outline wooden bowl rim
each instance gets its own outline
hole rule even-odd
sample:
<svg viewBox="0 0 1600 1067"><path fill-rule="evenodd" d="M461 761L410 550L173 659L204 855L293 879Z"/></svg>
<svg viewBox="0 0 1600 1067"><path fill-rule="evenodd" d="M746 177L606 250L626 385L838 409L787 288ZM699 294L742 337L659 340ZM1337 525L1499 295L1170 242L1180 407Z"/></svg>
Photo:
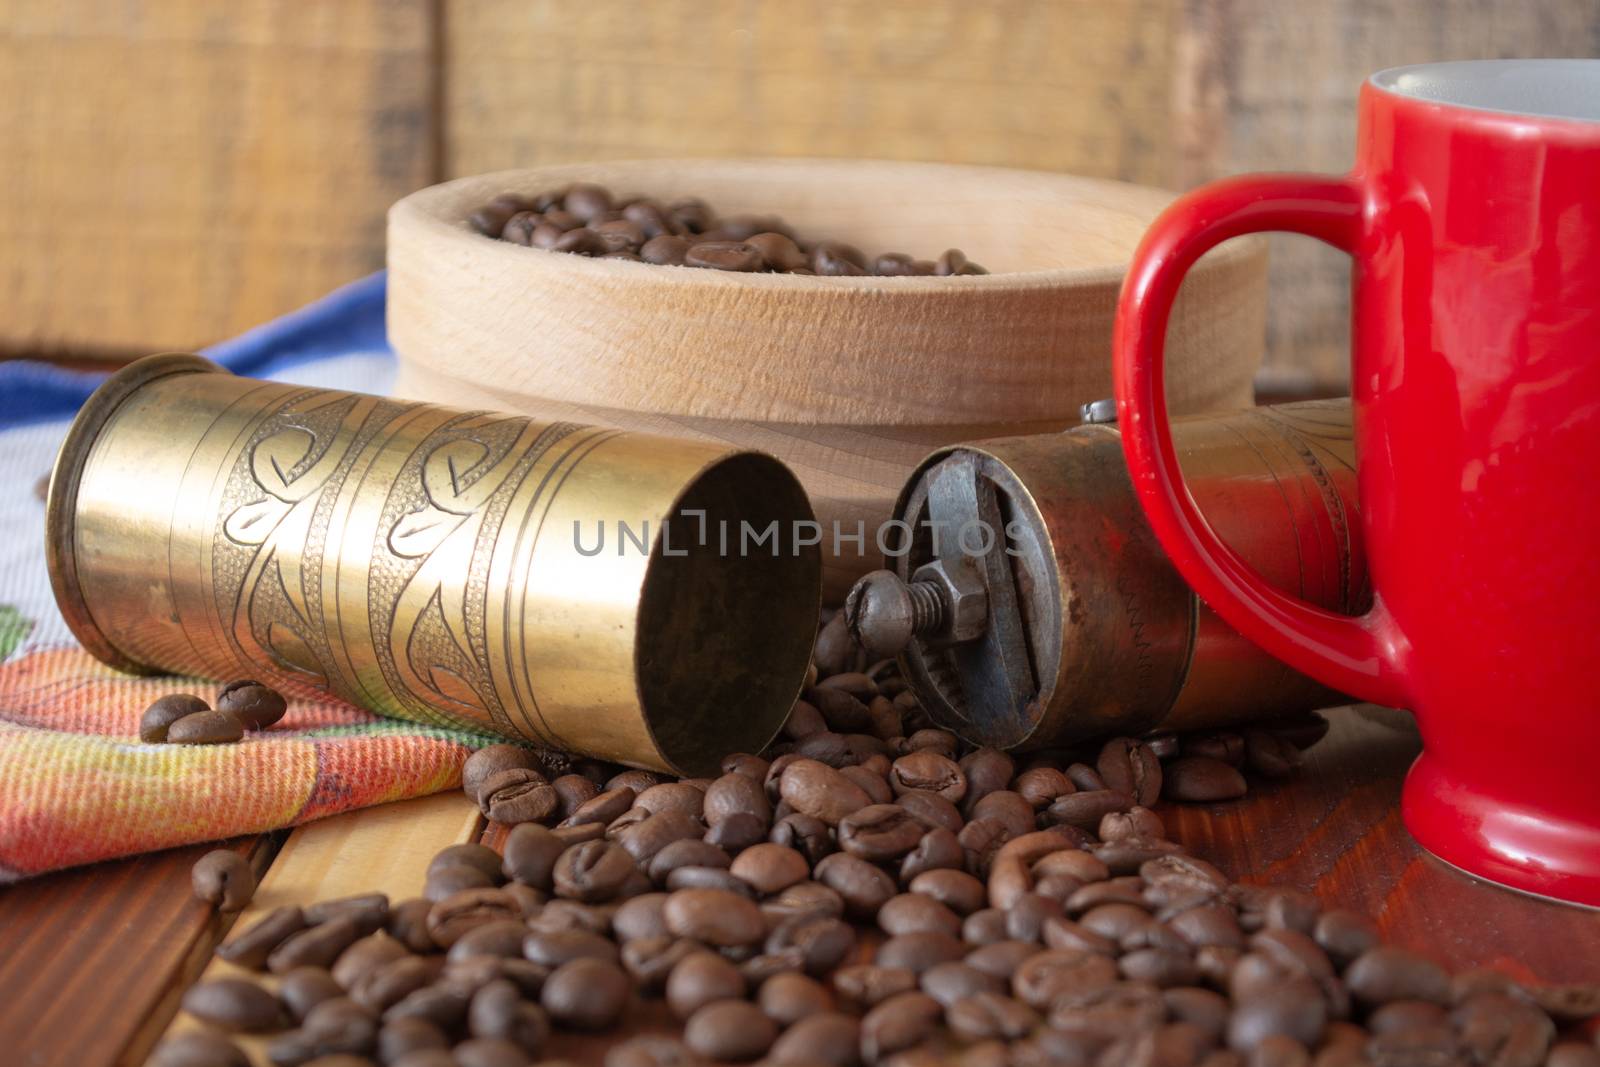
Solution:
<svg viewBox="0 0 1600 1067"><path fill-rule="evenodd" d="M878 292L903 296L1087 288L1121 284L1128 264L1093 267L1068 267L957 276L866 276L840 277L722 271L580 256L521 246L482 235L468 225L466 203L477 205L496 195L525 188L532 179L576 180L593 169L720 169L752 167L777 171L804 169L900 169L995 180L1026 178L1032 183L1051 182L1080 189L1101 188L1125 197L1149 200L1152 222L1179 194L1133 183L1061 173L991 166L912 161L802 157L735 157L608 160L503 170L453 179L418 190L395 202L389 213L389 225L417 226L446 240L471 242L480 251L490 255L510 253L522 259L508 261L537 271L554 266L582 277L721 288L790 291L793 295ZM1244 239L1227 242L1208 253L1203 271L1259 254L1260 237L1248 234Z"/></svg>

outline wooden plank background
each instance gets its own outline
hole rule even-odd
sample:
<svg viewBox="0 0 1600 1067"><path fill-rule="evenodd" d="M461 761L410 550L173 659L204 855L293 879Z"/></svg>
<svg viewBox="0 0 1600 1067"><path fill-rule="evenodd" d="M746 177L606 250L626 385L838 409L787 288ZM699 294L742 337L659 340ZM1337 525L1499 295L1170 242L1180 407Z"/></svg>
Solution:
<svg viewBox="0 0 1600 1067"><path fill-rule="evenodd" d="M1364 74L1389 65L1443 58L1600 55L1600 7L1591 0L1332 0L1310 5L1261 0L651 0L342 0L337 5L265 0L14 0L0 8L0 354L127 354L210 343L297 306L382 264L382 211L398 195L441 178L518 165L587 159L697 155L815 155L947 160L1072 171L1178 188L1244 169L1343 169L1352 154L1354 94ZM1277 238L1269 331L1269 371L1282 382L1337 388L1344 384L1348 264L1304 238Z"/></svg>
<svg viewBox="0 0 1600 1067"><path fill-rule="evenodd" d="M327 5L258 0L9 0L0 9L0 348L13 352L136 353L201 345L242 331L382 266L383 210L391 200L433 180L437 172L435 12L428 0L345 0Z"/></svg>

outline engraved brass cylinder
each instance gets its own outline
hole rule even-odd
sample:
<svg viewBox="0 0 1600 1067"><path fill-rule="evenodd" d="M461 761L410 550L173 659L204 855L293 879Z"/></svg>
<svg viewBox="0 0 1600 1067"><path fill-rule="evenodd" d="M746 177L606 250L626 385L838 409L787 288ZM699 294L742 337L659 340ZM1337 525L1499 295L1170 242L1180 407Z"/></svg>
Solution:
<svg viewBox="0 0 1600 1067"><path fill-rule="evenodd" d="M1347 698L1285 667L1234 631L1201 602L1167 561L1133 493L1115 425L1099 423L1059 433L967 443L935 452L913 475L897 503L896 516L911 530L906 549L889 564L903 581L940 556L980 572L988 584L986 627L979 639L956 644L916 637L902 655L912 684L932 718L981 744L1033 748L1066 745L1110 735L1221 727L1350 702ZM1319 606L1352 615L1366 611L1371 595L1360 536L1349 401L1308 402L1174 420L1172 429L1188 485L1205 515L1239 556L1277 586ZM953 517L946 535L956 535L962 498L996 510L1005 534L984 557L953 561L933 541L941 502Z"/></svg>
<svg viewBox="0 0 1600 1067"><path fill-rule="evenodd" d="M691 774L712 773L728 751L757 751L777 732L803 683L820 599L820 551L792 533L813 515L800 483L776 458L726 447L241 378L193 355L141 359L110 379L80 411L57 460L47 505L50 572L61 611L83 644L104 662L125 670L268 678L293 690L327 692L388 716L490 732L631 765ZM714 532L739 523L774 535L754 552L729 551Z"/></svg>

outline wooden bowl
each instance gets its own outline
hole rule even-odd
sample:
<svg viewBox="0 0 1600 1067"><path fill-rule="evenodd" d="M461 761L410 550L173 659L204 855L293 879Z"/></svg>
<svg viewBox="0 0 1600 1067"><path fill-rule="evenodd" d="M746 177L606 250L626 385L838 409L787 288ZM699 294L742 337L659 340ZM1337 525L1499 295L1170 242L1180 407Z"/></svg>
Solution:
<svg viewBox="0 0 1600 1067"><path fill-rule="evenodd" d="M909 472L932 448L960 440L1057 430L1078 423L1080 405L1112 395L1110 341L1116 295L1132 250L1171 194L1122 183L1049 173L954 165L826 160L773 159L623 162L551 166L461 179L419 191L394 205L388 219L388 335L400 358L399 394L428 401L719 441L767 451L785 460L805 483L824 529L826 595L835 602L857 575L881 563L872 539ZM501 192L536 193L580 180L603 183L620 195L703 196L718 213L778 213L805 239L845 239L872 255L899 250L927 259L956 246L994 273L982 276L851 278L736 273L588 258L524 247L479 236L464 221L471 212ZM1168 390L1174 414L1248 406L1264 340L1265 243L1244 238L1217 249L1190 272L1170 326ZM847 538L864 522L866 545L831 543L835 521Z"/></svg>

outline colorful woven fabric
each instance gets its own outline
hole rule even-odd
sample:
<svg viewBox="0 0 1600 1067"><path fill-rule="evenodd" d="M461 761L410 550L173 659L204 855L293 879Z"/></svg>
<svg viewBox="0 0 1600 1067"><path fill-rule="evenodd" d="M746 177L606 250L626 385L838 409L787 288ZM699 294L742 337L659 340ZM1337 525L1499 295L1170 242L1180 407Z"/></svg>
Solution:
<svg viewBox="0 0 1600 1067"><path fill-rule="evenodd" d="M72 414L98 380L38 365L0 364L0 585L0 883L64 867L140 852L280 828L363 806L435 792L458 785L461 763L484 736L385 720L344 703L293 692L288 713L278 724L231 746L145 745L136 739L140 714L155 698L174 691L214 695L215 683L173 678L133 678L108 669L79 648L56 610L48 583L43 546L44 503L36 488L47 473ZM393 357L383 337L383 278L379 276L346 288L313 306L207 353L238 373L320 386L382 392L393 376Z"/></svg>

